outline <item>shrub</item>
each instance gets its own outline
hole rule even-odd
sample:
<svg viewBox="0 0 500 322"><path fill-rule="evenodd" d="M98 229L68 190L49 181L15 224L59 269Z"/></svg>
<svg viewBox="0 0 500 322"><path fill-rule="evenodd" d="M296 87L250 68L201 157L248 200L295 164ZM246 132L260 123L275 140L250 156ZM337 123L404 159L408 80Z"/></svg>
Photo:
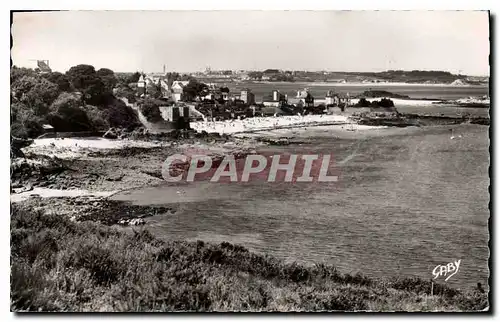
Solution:
<svg viewBox="0 0 500 322"><path fill-rule="evenodd" d="M141 108L141 113L144 115L149 122L159 122L163 120L163 118L161 112L159 108L161 101L150 99L146 99L141 105L140 110Z"/></svg>
<svg viewBox="0 0 500 322"><path fill-rule="evenodd" d="M88 117L91 125L94 130L99 131L103 131L109 129L110 127L105 111L95 106L90 105L86 105L88 106L85 106L85 110Z"/></svg>
<svg viewBox="0 0 500 322"><path fill-rule="evenodd" d="M121 100L113 98L108 104L105 108L102 108L102 112L105 122L111 127L116 127L125 128L131 131L141 125L136 111L132 108L128 106Z"/></svg>
<svg viewBox="0 0 500 322"><path fill-rule="evenodd" d="M371 103L367 100L365 99L367 98L360 98L360 100L354 105L357 107L370 107L371 105Z"/></svg>
<svg viewBox="0 0 500 322"><path fill-rule="evenodd" d="M48 108L57 97L59 93L57 85L43 78L36 76L24 76L12 83L11 85L11 89L16 99L31 109L37 116L43 116L48 112Z"/></svg>
<svg viewBox="0 0 500 322"><path fill-rule="evenodd" d="M72 90L71 85L69 78L65 75L59 72L52 72L42 76L51 82L57 85L58 87L59 92L69 92Z"/></svg>
<svg viewBox="0 0 500 322"><path fill-rule="evenodd" d="M382 107L387 108L394 107L394 102L390 99L383 98L379 101L374 101L370 104L374 107Z"/></svg>
<svg viewBox="0 0 500 322"><path fill-rule="evenodd" d="M77 95L68 93L62 93L53 103L50 108L51 112L47 115L46 120L53 126L56 131L70 132L87 131L92 130L92 124L85 110L81 106L81 101Z"/></svg>
<svg viewBox="0 0 500 322"><path fill-rule="evenodd" d="M43 133L42 123L42 119L39 117L30 109L25 105L21 103L15 103L11 105L11 135L15 137L22 138L31 138L39 136Z"/></svg>

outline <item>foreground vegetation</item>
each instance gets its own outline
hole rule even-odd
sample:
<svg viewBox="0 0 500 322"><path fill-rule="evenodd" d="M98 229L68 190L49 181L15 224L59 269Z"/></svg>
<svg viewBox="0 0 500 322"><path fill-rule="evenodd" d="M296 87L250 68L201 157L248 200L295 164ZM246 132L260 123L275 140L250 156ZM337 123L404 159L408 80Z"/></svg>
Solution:
<svg viewBox="0 0 500 322"><path fill-rule="evenodd" d="M217 245L201 242L166 242L157 239L146 230L127 232L92 222L73 222L62 216L43 214L13 203L11 218L11 309L15 311L260 311L319 311L350 310L395 311L431 311L482 310L487 307L487 295L476 291L462 292L440 285L434 285L434 296L430 296L431 282L413 278L400 278L389 280L374 280L361 275L340 274L333 266L319 265L308 267L295 264L286 264L274 258L251 253L243 247L225 243Z"/></svg>
<svg viewBox="0 0 500 322"><path fill-rule="evenodd" d="M126 83L138 78L135 74L126 79L116 77L113 71L103 68L96 71L93 66L81 64L70 68L65 74L54 72L43 74L31 69L12 66L10 75L11 85L11 135L18 138L35 138L44 133L43 125L49 124L58 132L104 131L112 127L134 129L140 125L136 112L117 97L134 97L133 91ZM115 89L118 94L123 96L114 96Z"/></svg>

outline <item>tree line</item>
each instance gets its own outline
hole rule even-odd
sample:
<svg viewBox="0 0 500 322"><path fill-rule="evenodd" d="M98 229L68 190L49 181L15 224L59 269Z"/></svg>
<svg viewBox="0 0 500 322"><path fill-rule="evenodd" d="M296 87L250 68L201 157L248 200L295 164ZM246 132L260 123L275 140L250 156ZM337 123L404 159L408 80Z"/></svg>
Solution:
<svg viewBox="0 0 500 322"><path fill-rule="evenodd" d="M137 74L133 74L129 79L118 78L112 70L105 68L97 70L91 65L80 64L72 67L65 73L55 72L41 74L32 69L13 66L10 74L11 88L11 136L26 138L33 138L43 133L43 124L51 124L56 131L92 131L103 130L115 126L132 128L138 125L137 114L114 96L113 90L117 85L124 89L126 83L138 79ZM129 92L134 91L129 88Z"/></svg>

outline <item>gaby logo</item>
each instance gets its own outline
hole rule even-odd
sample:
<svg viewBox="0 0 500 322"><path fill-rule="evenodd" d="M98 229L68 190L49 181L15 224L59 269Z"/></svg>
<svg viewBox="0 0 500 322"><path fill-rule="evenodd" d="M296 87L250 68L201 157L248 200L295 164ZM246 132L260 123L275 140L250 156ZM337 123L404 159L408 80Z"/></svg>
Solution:
<svg viewBox="0 0 500 322"><path fill-rule="evenodd" d="M461 260L451 262L445 265L438 265L434 268L432 272L434 276L434 280L442 276L447 276L445 280L446 281L458 272L460 266Z"/></svg>
<svg viewBox="0 0 500 322"><path fill-rule="evenodd" d="M228 155L213 157L205 155L185 155L177 154L168 157L163 164L162 173L163 178L169 182L178 182L183 180L188 182L199 181L222 182L244 182L255 181L278 182L338 182L338 175L335 175L336 170L333 164L333 157L329 154L262 154L250 154L242 156Z"/></svg>

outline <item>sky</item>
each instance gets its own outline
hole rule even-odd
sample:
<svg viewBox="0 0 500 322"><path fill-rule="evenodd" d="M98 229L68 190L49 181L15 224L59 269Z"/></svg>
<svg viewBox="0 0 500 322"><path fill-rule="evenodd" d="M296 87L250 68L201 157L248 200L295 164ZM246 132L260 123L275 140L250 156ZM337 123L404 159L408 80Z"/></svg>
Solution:
<svg viewBox="0 0 500 322"><path fill-rule="evenodd" d="M76 64L90 64L97 68L107 67L117 72L161 72L165 63L167 71L186 72L203 71L208 65L213 69L264 70L268 68L291 70L318 70L364 72L374 72L388 70L440 70L470 75L489 76L489 19L487 11L479 11L61 11L14 13L12 28L13 47L10 54L15 66L36 67L33 59L49 60L51 69L64 72Z"/></svg>

